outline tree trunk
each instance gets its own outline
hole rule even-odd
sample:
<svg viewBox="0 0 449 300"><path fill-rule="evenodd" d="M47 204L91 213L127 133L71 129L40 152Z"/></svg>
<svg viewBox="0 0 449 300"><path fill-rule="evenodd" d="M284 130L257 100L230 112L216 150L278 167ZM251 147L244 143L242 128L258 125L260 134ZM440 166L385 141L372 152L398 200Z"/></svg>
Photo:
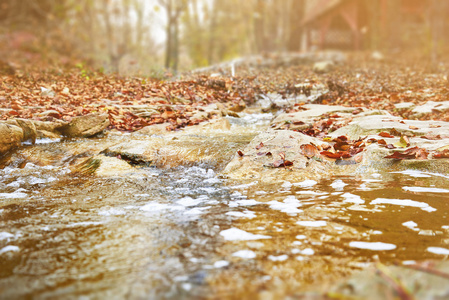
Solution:
<svg viewBox="0 0 449 300"><path fill-rule="evenodd" d="M302 33L303 32L301 24L304 14L304 0L294 0L291 2L290 15L290 22L289 35L287 43L287 47L288 51L298 51L301 49Z"/></svg>

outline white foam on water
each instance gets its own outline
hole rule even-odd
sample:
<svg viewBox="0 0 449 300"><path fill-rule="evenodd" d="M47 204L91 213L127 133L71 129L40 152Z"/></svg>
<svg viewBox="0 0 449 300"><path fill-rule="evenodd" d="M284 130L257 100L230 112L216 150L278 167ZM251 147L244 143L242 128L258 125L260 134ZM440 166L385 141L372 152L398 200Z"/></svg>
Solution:
<svg viewBox="0 0 449 300"><path fill-rule="evenodd" d="M340 196L346 199L342 201L345 203L348 203L363 204L365 201L361 199L361 197L360 196L349 193L345 193Z"/></svg>
<svg viewBox="0 0 449 300"><path fill-rule="evenodd" d="M199 188L200 190L205 191L205 192L210 194L214 193L218 191L218 189L213 187L203 187Z"/></svg>
<svg viewBox="0 0 449 300"><path fill-rule="evenodd" d="M301 253L301 250L296 248L292 249L291 250L292 255L293 254L297 254Z"/></svg>
<svg viewBox="0 0 449 300"><path fill-rule="evenodd" d="M110 208L110 209L101 210L97 213L100 215L105 216L119 215L123 215L126 213L123 210L114 208Z"/></svg>
<svg viewBox="0 0 449 300"><path fill-rule="evenodd" d="M278 210L285 213L290 213L294 214L303 212L303 210L299 209L297 208L301 206L302 206L301 202L294 197L296 196L289 196L281 202L275 200L268 202L267 203L271 209Z"/></svg>
<svg viewBox="0 0 449 300"><path fill-rule="evenodd" d="M302 242L300 241L293 241L292 244L295 245L302 245Z"/></svg>
<svg viewBox="0 0 449 300"><path fill-rule="evenodd" d="M21 185L25 183L25 181L21 179L19 179L17 180L12 182L6 185L8 187L17 187L17 188L21 186Z"/></svg>
<svg viewBox="0 0 449 300"><path fill-rule="evenodd" d="M226 215L237 217L249 218L251 219L256 217L256 216L255 212L247 210L243 212L237 212L231 211L233 212L227 212Z"/></svg>
<svg viewBox="0 0 449 300"><path fill-rule="evenodd" d="M326 195L329 193L323 192L318 192L305 190L303 191L297 191L296 194L305 195L312 195L319 196Z"/></svg>
<svg viewBox="0 0 449 300"><path fill-rule="evenodd" d="M449 229L449 225L444 225L443 224L442 229ZM0 210L0 212L1 212L1 211Z"/></svg>
<svg viewBox="0 0 449 300"><path fill-rule="evenodd" d="M103 222L91 222L88 221L84 222L80 222L68 224L66 227L70 227L85 226L94 226L104 224ZM47 231L49 229L48 227Z"/></svg>
<svg viewBox="0 0 449 300"><path fill-rule="evenodd" d="M184 214L187 215L199 215L204 213L212 206L207 206L203 207L196 207L186 211Z"/></svg>
<svg viewBox="0 0 449 300"><path fill-rule="evenodd" d="M295 223L301 226L310 227L319 227L326 226L327 222L325 221L299 221Z"/></svg>
<svg viewBox="0 0 449 300"><path fill-rule="evenodd" d="M299 252L303 255L312 255L316 252L314 250L310 248L307 248L302 250Z"/></svg>
<svg viewBox="0 0 449 300"><path fill-rule="evenodd" d="M412 265L416 264L416 261L414 260L405 260L407 261L402 261L402 264L405 265Z"/></svg>
<svg viewBox="0 0 449 300"><path fill-rule="evenodd" d="M428 247L427 250L428 252L441 255L449 255L449 249L438 247Z"/></svg>
<svg viewBox="0 0 449 300"><path fill-rule="evenodd" d="M150 194L135 194L134 197L150 197Z"/></svg>
<svg viewBox="0 0 449 300"><path fill-rule="evenodd" d="M304 261L306 258L302 256L298 256L297 255L296 260L300 261Z"/></svg>
<svg viewBox="0 0 449 300"><path fill-rule="evenodd" d="M413 230L419 230L419 228L416 228L418 224L412 221L409 221L402 223L402 225L409 228Z"/></svg>
<svg viewBox="0 0 449 300"><path fill-rule="evenodd" d="M263 191L257 191L253 194L258 195L264 195L268 193L264 191Z"/></svg>
<svg viewBox="0 0 449 300"><path fill-rule="evenodd" d="M298 235L294 238L299 239L306 239L306 236L304 235Z"/></svg>
<svg viewBox="0 0 449 300"><path fill-rule="evenodd" d="M153 202L140 207L140 210L148 212L159 212L163 210L183 210L186 209L182 206L176 206L165 204L154 202Z"/></svg>
<svg viewBox="0 0 449 300"><path fill-rule="evenodd" d="M9 193L0 193L0 198L14 199L19 198L24 198L28 197L28 194L15 191L17 192Z"/></svg>
<svg viewBox="0 0 449 300"><path fill-rule="evenodd" d="M311 187L317 184L318 183L314 180L304 180L304 181L296 183L293 183L293 186L302 187L302 188Z"/></svg>
<svg viewBox="0 0 449 300"><path fill-rule="evenodd" d="M396 245L387 243L379 242L366 242L354 241L349 243L349 246L355 248L370 250L374 251L378 251L391 250L396 249Z"/></svg>
<svg viewBox="0 0 449 300"><path fill-rule="evenodd" d="M48 181L44 179L33 176L32 176L28 178L28 183L32 185L47 183Z"/></svg>
<svg viewBox="0 0 449 300"><path fill-rule="evenodd" d="M188 283L184 283L181 285L184 290L189 291L192 289L192 284Z"/></svg>
<svg viewBox="0 0 449 300"><path fill-rule="evenodd" d="M197 205L202 202L202 199L194 199L188 196L185 197L181 199L176 202L178 204L186 207L190 206L194 206Z"/></svg>
<svg viewBox="0 0 449 300"><path fill-rule="evenodd" d="M435 193L449 193L449 189L436 188L424 187L410 187L406 186L401 188L405 190L405 191L416 192Z"/></svg>
<svg viewBox="0 0 449 300"><path fill-rule="evenodd" d="M221 268L225 267L229 265L229 262L224 260L219 260L221 261L216 261L213 266L215 267L213 268Z"/></svg>
<svg viewBox="0 0 449 300"><path fill-rule="evenodd" d="M217 178L207 178L209 179L206 179L202 182L209 184L213 184L222 182L221 181L221 180Z"/></svg>
<svg viewBox="0 0 449 300"><path fill-rule="evenodd" d="M358 190L367 191L372 190L371 188L367 187L365 183L361 184L358 188Z"/></svg>
<svg viewBox="0 0 449 300"><path fill-rule="evenodd" d="M288 255L283 255L277 256L269 255L268 258L269 260L274 261L284 261L288 259Z"/></svg>
<svg viewBox="0 0 449 300"><path fill-rule="evenodd" d="M429 212L436 211L436 209L430 206L426 203L407 199L394 199L382 198L378 198L374 200L369 203L373 205L376 204L387 204L403 206L416 207Z"/></svg>
<svg viewBox="0 0 449 300"><path fill-rule="evenodd" d="M287 181L284 181L282 185L281 186L282 188L287 190L291 189L292 185L292 183Z"/></svg>
<svg viewBox="0 0 449 300"><path fill-rule="evenodd" d="M342 181L343 180L337 179L339 180L336 180L332 183L329 185L336 190L343 190L343 189L347 184Z"/></svg>
<svg viewBox="0 0 449 300"><path fill-rule="evenodd" d="M57 143L61 141L61 139L59 138L52 139L50 138L38 138L40 139L36 139L35 144L42 144Z"/></svg>
<svg viewBox="0 0 449 300"><path fill-rule="evenodd" d="M12 251L16 252L20 250L19 247L11 245L9 245L1 249L0 250L0 255L4 253Z"/></svg>
<svg viewBox="0 0 449 300"><path fill-rule="evenodd" d="M250 250L240 250L238 251L233 253L232 256L233 256L246 259L251 259L256 257L256 255L254 251Z"/></svg>
<svg viewBox="0 0 449 300"><path fill-rule="evenodd" d="M13 234L6 232L0 232L0 240L12 238L15 236Z"/></svg>
<svg viewBox="0 0 449 300"><path fill-rule="evenodd" d="M271 239L271 236L257 234L253 234L236 228L229 228L231 229L224 230L220 232L220 234L225 240L230 241L239 241L250 240L267 239Z"/></svg>

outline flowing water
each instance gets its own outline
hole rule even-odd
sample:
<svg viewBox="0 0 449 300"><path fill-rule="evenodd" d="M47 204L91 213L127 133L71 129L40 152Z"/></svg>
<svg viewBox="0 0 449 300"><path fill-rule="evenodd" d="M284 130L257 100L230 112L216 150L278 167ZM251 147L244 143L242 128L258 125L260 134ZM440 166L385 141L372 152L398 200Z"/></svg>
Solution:
<svg viewBox="0 0 449 300"><path fill-rule="evenodd" d="M442 259L449 254L449 202L448 175L409 170L401 172L376 172L339 176L330 176L320 181L311 180L265 185L258 182L233 182L220 176L219 172L237 149L241 148L265 126L269 117L248 116L240 120L233 120L232 134L219 133L205 140L202 146L223 153L217 155L217 163L207 162L171 168L140 167L136 176L103 178L75 175L70 171L70 164L74 157L90 156L97 150L127 137L112 137L89 140L75 140L26 146L3 161L4 168L0 172L0 298L67 299L252 299L265 295L277 299L304 291L319 290L374 261L407 263L429 259Z"/></svg>

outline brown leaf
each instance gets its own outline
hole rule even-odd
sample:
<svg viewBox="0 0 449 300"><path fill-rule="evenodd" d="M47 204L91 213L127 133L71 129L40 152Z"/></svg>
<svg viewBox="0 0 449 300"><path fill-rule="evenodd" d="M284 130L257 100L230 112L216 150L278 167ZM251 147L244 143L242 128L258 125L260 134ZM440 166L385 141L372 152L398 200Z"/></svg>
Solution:
<svg viewBox="0 0 449 300"><path fill-rule="evenodd" d="M306 158L311 158L320 154L318 150L315 145L309 144L302 144L300 147L304 156L308 157Z"/></svg>
<svg viewBox="0 0 449 300"><path fill-rule="evenodd" d="M263 142L259 142L261 143L254 148L257 150L261 149L264 145Z"/></svg>
<svg viewBox="0 0 449 300"><path fill-rule="evenodd" d="M237 152L239 156L242 156L240 157L244 156L244 153L242 151L238 150Z"/></svg>
<svg viewBox="0 0 449 300"><path fill-rule="evenodd" d="M446 150L440 151L438 152L433 155L433 159L434 158L438 159L449 158L449 149L444 149Z"/></svg>
<svg viewBox="0 0 449 300"><path fill-rule="evenodd" d="M387 132L380 132L378 135L382 137L389 138L394 138L394 136Z"/></svg>
<svg viewBox="0 0 449 300"><path fill-rule="evenodd" d="M431 140L440 140L441 138L441 136L439 135L424 135L426 136L421 136L421 138Z"/></svg>
<svg viewBox="0 0 449 300"><path fill-rule="evenodd" d="M418 127L410 125L409 128L410 129L415 130L420 129Z"/></svg>
<svg viewBox="0 0 449 300"><path fill-rule="evenodd" d="M336 153L328 151L323 151L321 152L320 153L320 154L325 156L329 158L336 159L342 158L341 157L341 153Z"/></svg>
<svg viewBox="0 0 449 300"><path fill-rule="evenodd" d="M428 152L424 149L420 148L416 146L417 147L410 148L402 152L396 151L391 155L385 157L385 158L389 158L401 160L408 159L427 159L428 155Z"/></svg>

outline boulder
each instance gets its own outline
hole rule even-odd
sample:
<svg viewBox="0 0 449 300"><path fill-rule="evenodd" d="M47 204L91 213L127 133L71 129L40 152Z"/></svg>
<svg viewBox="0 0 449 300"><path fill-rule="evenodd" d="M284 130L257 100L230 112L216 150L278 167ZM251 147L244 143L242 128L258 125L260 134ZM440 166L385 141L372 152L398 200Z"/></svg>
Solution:
<svg viewBox="0 0 449 300"><path fill-rule="evenodd" d="M335 65L333 61L319 61L321 62L316 62L313 66L313 71L317 73L326 73L332 71L335 67Z"/></svg>
<svg viewBox="0 0 449 300"><path fill-rule="evenodd" d="M109 120L107 114L96 114L92 113L84 116L74 117L68 124L56 129L63 135L69 137L89 137L100 133L109 126Z"/></svg>
<svg viewBox="0 0 449 300"><path fill-rule="evenodd" d="M172 124L168 122L160 124L159 124L157 124L146 126L136 132L137 134L152 135L154 134L159 135L164 134L169 132L166 128Z"/></svg>
<svg viewBox="0 0 449 300"><path fill-rule="evenodd" d="M23 130L18 126L13 125L2 122L1 124L0 122L0 154L2 154L16 147L20 146L24 136Z"/></svg>
<svg viewBox="0 0 449 300"><path fill-rule="evenodd" d="M94 175L98 177L108 177L131 176L143 173L142 171L137 169L133 167L125 161L121 159L114 157L105 156L100 154L92 157L83 159L72 167L72 172L76 173L80 173L86 175Z"/></svg>
<svg viewBox="0 0 449 300"><path fill-rule="evenodd" d="M23 136L22 140L23 142L27 141L31 141L34 144L36 140L37 135L36 128L33 122L33 121L25 119L11 119L6 121L9 124L14 125L21 128L23 132Z"/></svg>
<svg viewBox="0 0 449 300"><path fill-rule="evenodd" d="M297 129L301 130L312 126L316 118L326 114L333 113L337 114L341 117L336 121L340 121L344 119L353 117L352 112L358 108L350 107L338 106L324 105L312 104L302 105L303 110L297 112L291 113L283 113L279 115L270 123L273 128L280 129L288 128L291 129Z"/></svg>
<svg viewBox="0 0 449 300"><path fill-rule="evenodd" d="M313 143L319 148L323 145L327 144L319 139L305 135L301 133L285 130L269 130L258 135L239 153L237 153L224 169L223 174L232 179L256 179L265 182L276 182L286 180L301 180L307 178L319 178L327 174L332 167L332 164L326 160L307 158L302 152L301 145ZM285 159L293 163L291 166L279 166L279 162L285 154Z"/></svg>

